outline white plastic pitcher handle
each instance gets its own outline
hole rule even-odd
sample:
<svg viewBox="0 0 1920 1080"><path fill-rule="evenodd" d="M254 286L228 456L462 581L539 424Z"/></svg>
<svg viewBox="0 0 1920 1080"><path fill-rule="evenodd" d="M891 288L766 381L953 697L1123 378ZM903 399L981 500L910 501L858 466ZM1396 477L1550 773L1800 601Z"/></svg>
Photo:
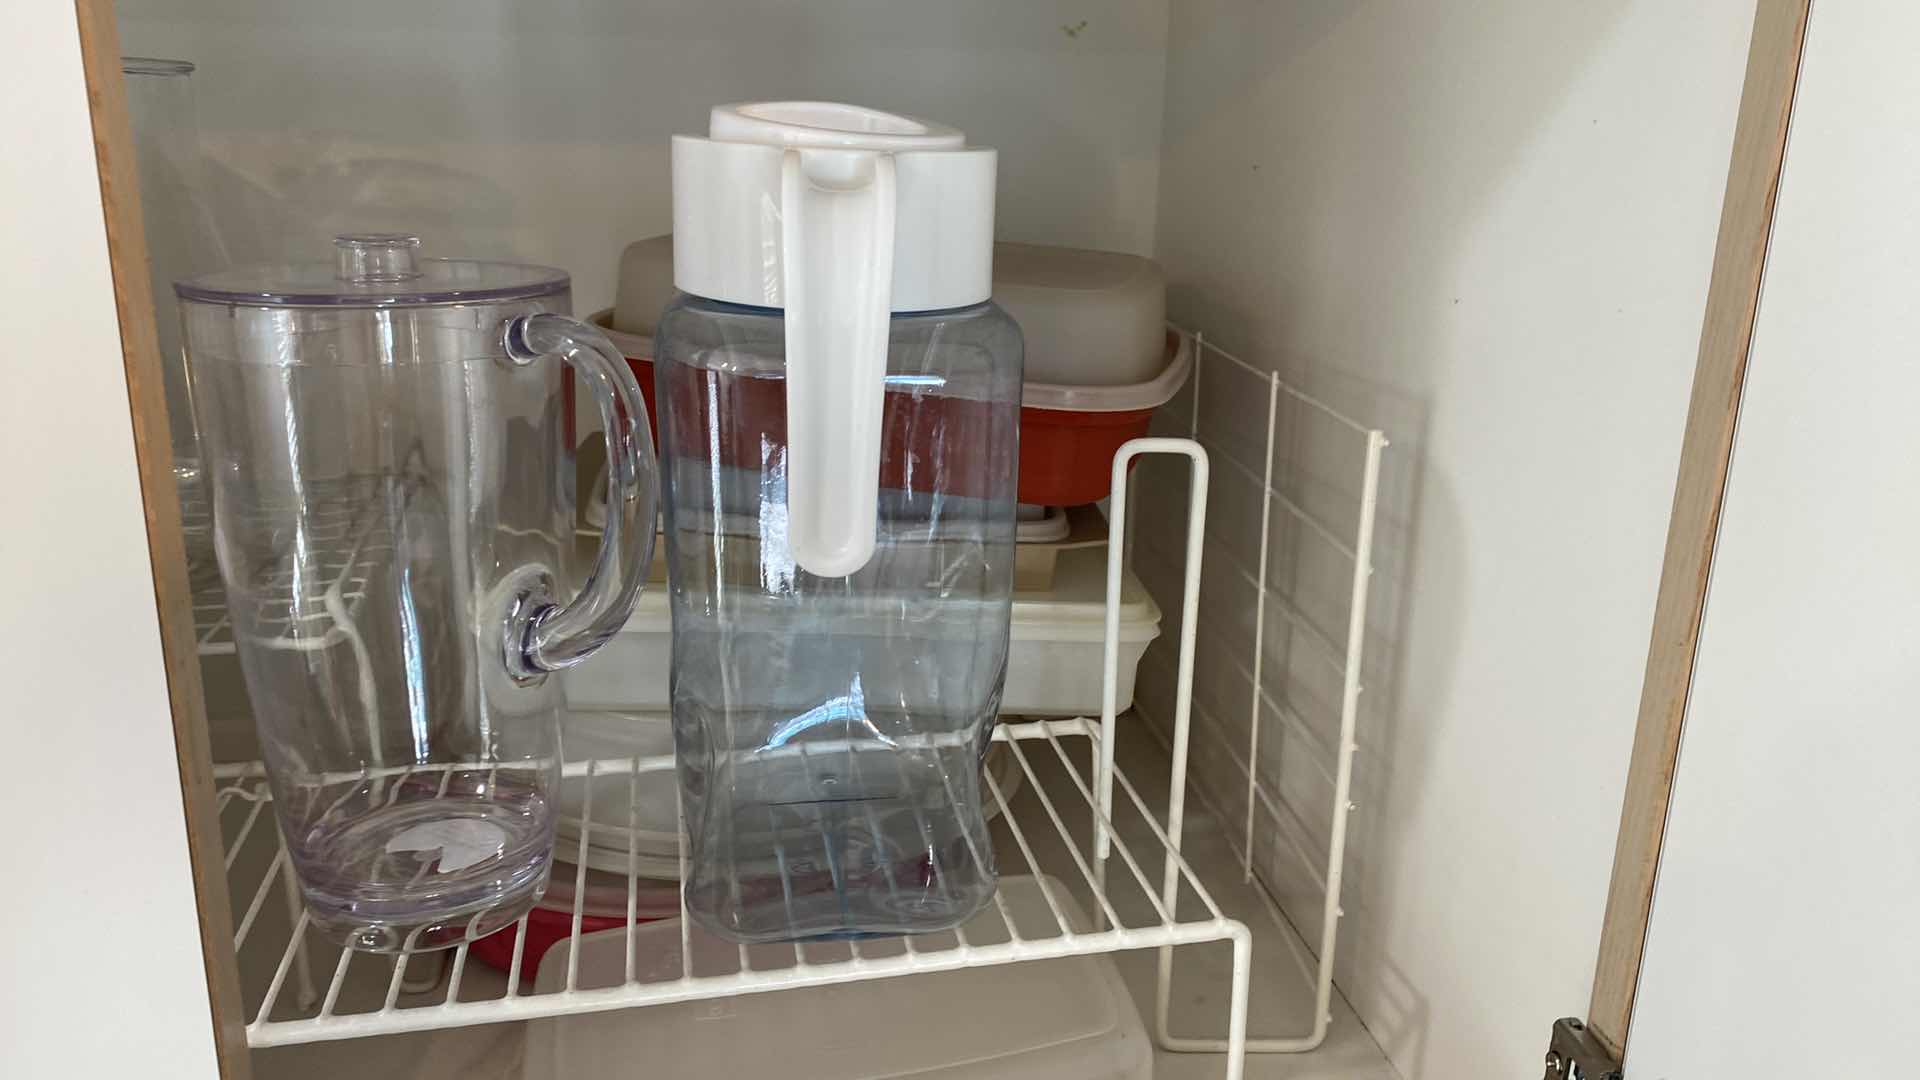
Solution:
<svg viewBox="0 0 1920 1080"><path fill-rule="evenodd" d="M787 148L782 173L783 294L785 309L788 537L791 554L799 568L820 577L843 577L869 563L875 550L885 382L888 351L896 208L895 162L891 154L871 149Z"/></svg>

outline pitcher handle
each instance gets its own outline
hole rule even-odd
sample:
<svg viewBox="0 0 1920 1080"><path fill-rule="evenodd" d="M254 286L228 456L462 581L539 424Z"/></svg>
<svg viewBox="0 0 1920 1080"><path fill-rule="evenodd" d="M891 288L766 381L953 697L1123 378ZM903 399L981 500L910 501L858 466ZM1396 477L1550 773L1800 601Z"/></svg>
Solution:
<svg viewBox="0 0 1920 1080"><path fill-rule="evenodd" d="M507 615L504 657L508 671L516 680L529 681L576 664L590 656L624 625L633 610L653 555L658 474L644 399L630 367L604 334L590 325L556 313L517 316L505 322L503 340L508 361L522 366L557 355L575 371L598 403L607 443L608 491L606 520L594 566L579 594L564 605L555 596L552 574L535 570L514 594Z"/></svg>
<svg viewBox="0 0 1920 1080"><path fill-rule="evenodd" d="M863 569L875 552L897 208L896 164L891 154L857 149L801 147L784 151L782 182L782 293L784 312L788 530L790 550L800 568L820 577L844 577Z"/></svg>

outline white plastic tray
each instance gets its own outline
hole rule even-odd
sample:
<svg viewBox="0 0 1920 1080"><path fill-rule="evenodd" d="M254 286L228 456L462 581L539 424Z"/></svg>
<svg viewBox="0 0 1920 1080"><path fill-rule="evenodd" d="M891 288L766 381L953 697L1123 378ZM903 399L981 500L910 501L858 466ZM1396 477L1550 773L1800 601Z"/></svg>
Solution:
<svg viewBox="0 0 1920 1080"><path fill-rule="evenodd" d="M825 1080L930 1077L958 1080L1149 1080L1152 1068L1151 1042L1110 955L1092 955L741 996L711 1001L668 1004L634 1012L575 1015L535 1021L529 1025L524 1080L637 1075ZM625 931L615 930L580 937L576 987L583 991L620 986L626 980ZM642 982L675 980L682 976L680 921L670 919L635 930L636 978ZM1023 876L1002 879L1001 895L1017 926L1044 926L1051 919L1035 878ZM695 975L732 972L740 961L735 947L692 927L687 939ZM560 942L541 961L535 993L560 993L566 986L571 942ZM1076 931L1088 926L1061 882L1049 882ZM989 912L969 933L986 941L998 917ZM870 943L869 949L898 948L898 942Z"/></svg>
<svg viewBox="0 0 1920 1080"><path fill-rule="evenodd" d="M1002 714L1020 716L1070 716L1100 713L1106 548L1102 546L1061 552L1052 588L1044 593L1016 593L1013 605L1010 652ZM570 707L575 709L668 710L668 678L671 632L666 590L649 587L624 629L596 655L563 675ZM1132 704L1136 669L1149 643L1159 635L1160 610L1130 571L1125 575L1120 610L1118 707L1123 710Z"/></svg>

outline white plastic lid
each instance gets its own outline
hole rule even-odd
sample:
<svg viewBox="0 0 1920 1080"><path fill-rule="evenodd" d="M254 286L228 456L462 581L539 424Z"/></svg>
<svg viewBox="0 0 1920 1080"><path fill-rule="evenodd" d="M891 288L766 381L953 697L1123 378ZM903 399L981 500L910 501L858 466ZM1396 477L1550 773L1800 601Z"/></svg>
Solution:
<svg viewBox="0 0 1920 1080"><path fill-rule="evenodd" d="M816 102L778 102L716 106L707 137L677 136L673 139L674 283L697 297L784 310L786 375L788 539L797 566L819 577L843 577L864 568L875 551L883 401L891 313L954 308L984 302L991 293L995 153L966 146L963 133L950 127L858 106Z"/></svg>
<svg viewBox="0 0 1920 1080"><path fill-rule="evenodd" d="M1025 343L1026 379L1031 383L1089 387L1128 386L1152 380L1165 367L1165 277L1154 261L1125 253L1003 242L994 248L994 300L1020 325Z"/></svg>
<svg viewBox="0 0 1920 1080"><path fill-rule="evenodd" d="M866 189L857 176L862 160L880 154L892 159L894 188L889 313L940 310L982 303L991 296L997 154L993 149L966 146L964 133L945 125L853 105L813 102L775 102L715 106L711 111L709 136L677 135L672 142L674 240L670 242L676 288L701 297L759 307L787 308L786 238L782 223L794 213L782 185L789 152L807 161L803 173L812 194L856 195ZM844 230L853 224L845 220L834 223Z"/></svg>
<svg viewBox="0 0 1920 1080"><path fill-rule="evenodd" d="M1051 383L1029 380L1023 384L1023 408L1086 413L1134 412L1155 409L1171 400L1188 378L1193 364L1193 339L1184 333L1168 330L1163 332L1163 365L1154 376L1142 382L1123 385L1094 385Z"/></svg>
<svg viewBox="0 0 1920 1080"><path fill-rule="evenodd" d="M668 234L632 242L623 250L618 271L615 302L606 324L609 328L628 334L652 338L658 319L675 296L673 235Z"/></svg>

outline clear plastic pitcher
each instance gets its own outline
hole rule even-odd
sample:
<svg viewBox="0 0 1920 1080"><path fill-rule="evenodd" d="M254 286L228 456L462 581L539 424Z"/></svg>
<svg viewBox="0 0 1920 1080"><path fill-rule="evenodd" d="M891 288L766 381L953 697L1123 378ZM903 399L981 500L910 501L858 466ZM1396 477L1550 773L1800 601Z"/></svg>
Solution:
<svg viewBox="0 0 1920 1080"><path fill-rule="evenodd" d="M517 919L544 891L552 858L561 686L546 674L584 659L627 619L651 556L656 478L643 401L626 363L596 330L568 318L569 279L562 271L512 264L418 258L411 236L341 236L332 262L239 269L178 283L214 513L215 540L231 618L281 828L314 925L359 950L416 952L483 936ZM576 597L565 599L559 583L573 581L574 465L562 422L562 364L570 365L597 397L610 442L609 510L602 546Z"/></svg>
<svg viewBox="0 0 1920 1080"><path fill-rule="evenodd" d="M1013 562L1021 336L990 296L994 156L951 129L851 106L790 103L715 108L709 137L674 140L676 301L656 324L656 374L673 616L672 708L689 848L688 911L707 928L738 941L928 931L958 925L990 900L996 879L978 779L1005 681Z"/></svg>

